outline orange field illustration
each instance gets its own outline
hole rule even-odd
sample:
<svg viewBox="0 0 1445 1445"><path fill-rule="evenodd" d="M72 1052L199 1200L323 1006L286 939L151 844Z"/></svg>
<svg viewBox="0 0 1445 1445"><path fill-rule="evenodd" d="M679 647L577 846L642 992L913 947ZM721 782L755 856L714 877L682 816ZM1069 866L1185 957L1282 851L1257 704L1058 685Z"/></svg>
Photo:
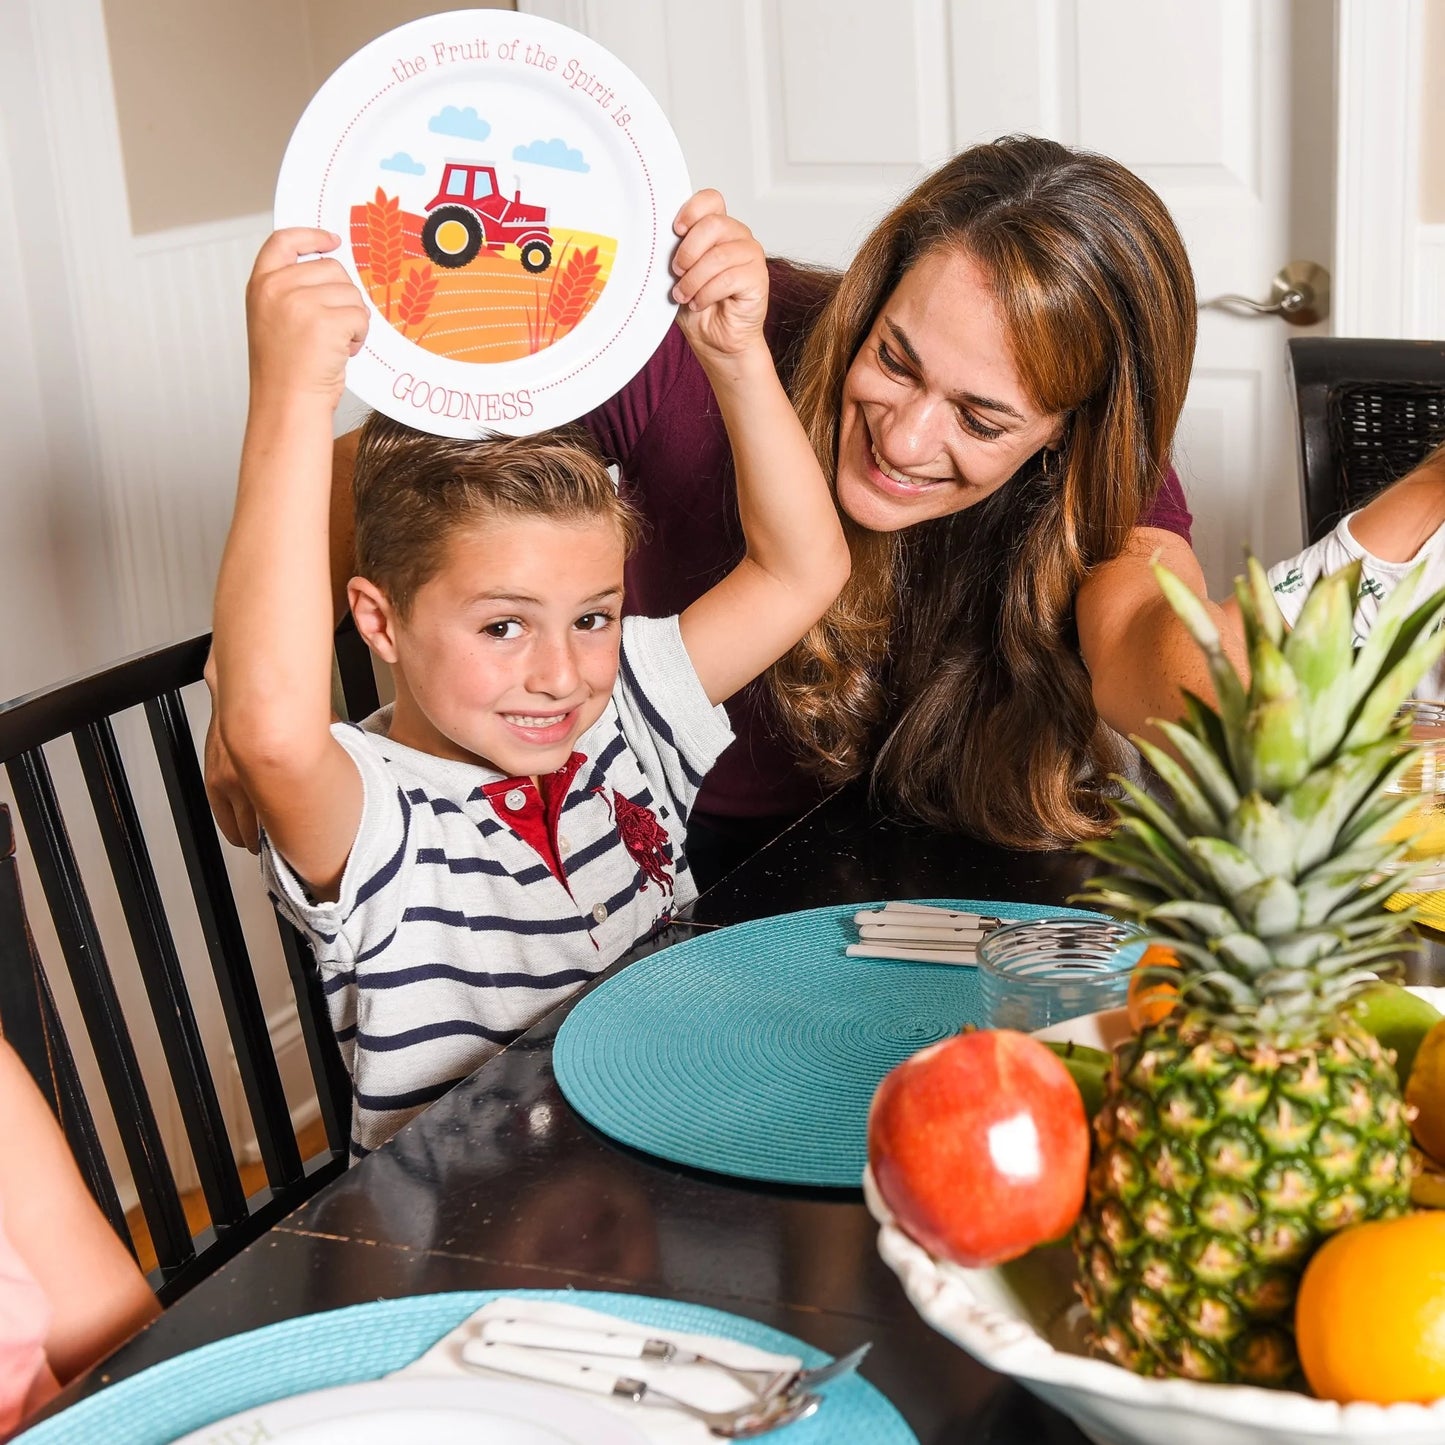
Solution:
<svg viewBox="0 0 1445 1445"><path fill-rule="evenodd" d="M549 252L508 242L483 246L465 263L435 264L422 237L429 218L400 210L399 200L378 189L374 200L351 208L350 242L356 267L374 305L394 328L409 340L436 355L472 363L505 362L544 350L574 330L592 309L607 283L616 253L616 239L579 231L556 231ZM444 225L439 231L443 244L449 239ZM462 229L452 221L453 236Z"/></svg>

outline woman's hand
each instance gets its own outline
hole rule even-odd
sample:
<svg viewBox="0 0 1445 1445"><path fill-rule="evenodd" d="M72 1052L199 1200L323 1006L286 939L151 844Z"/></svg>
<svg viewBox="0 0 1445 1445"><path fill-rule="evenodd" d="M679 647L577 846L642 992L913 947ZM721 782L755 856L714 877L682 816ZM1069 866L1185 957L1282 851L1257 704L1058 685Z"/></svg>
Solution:
<svg viewBox="0 0 1445 1445"><path fill-rule="evenodd" d="M723 198L716 190L700 190L681 208L673 228L682 237L672 263L678 278L671 295L680 304L679 325L702 362L735 358L757 346L765 346L763 327L768 298L768 275L763 250L746 225L727 214Z"/></svg>
<svg viewBox="0 0 1445 1445"><path fill-rule="evenodd" d="M323 256L302 262L300 258L336 249L341 239L329 231L297 227L274 232L260 249L246 292L252 402L277 399L292 401L308 395L324 397L333 410L344 391L346 363L363 345L370 320L365 299L338 261Z"/></svg>

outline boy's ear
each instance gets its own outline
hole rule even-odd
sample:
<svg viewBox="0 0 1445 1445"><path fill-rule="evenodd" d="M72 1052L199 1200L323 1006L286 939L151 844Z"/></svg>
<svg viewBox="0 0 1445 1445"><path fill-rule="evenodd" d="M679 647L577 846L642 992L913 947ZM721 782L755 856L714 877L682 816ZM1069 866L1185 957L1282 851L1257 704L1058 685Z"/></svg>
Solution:
<svg viewBox="0 0 1445 1445"><path fill-rule="evenodd" d="M396 617L390 601L373 583L363 577L352 577L348 583L348 602L358 633L372 651L386 663L394 666L398 656L396 644Z"/></svg>

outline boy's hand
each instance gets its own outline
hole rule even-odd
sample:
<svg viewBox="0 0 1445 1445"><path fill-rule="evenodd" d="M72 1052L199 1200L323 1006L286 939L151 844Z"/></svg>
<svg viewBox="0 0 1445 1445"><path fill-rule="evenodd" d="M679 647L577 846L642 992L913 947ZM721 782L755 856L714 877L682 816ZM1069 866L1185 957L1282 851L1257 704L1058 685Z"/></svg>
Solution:
<svg viewBox="0 0 1445 1445"><path fill-rule="evenodd" d="M360 350L368 329L369 315L365 299L337 260L327 258L299 262L300 257L334 250L341 239L329 231L306 228L289 228L272 233L259 252L246 292L252 400L309 395L324 397L333 409L344 391L346 361Z"/></svg>
<svg viewBox="0 0 1445 1445"><path fill-rule="evenodd" d="M716 190L702 190L684 204L673 226L682 239L672 262L678 278L671 295L680 303L679 324L702 361L738 357L755 346L764 345L763 324L768 302L768 275L763 250L746 225L727 214L723 198Z"/></svg>

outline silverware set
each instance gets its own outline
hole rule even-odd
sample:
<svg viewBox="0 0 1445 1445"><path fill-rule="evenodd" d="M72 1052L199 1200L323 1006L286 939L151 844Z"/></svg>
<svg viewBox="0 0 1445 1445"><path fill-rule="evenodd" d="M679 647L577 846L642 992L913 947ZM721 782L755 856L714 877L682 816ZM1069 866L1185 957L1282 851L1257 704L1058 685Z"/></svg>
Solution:
<svg viewBox="0 0 1445 1445"><path fill-rule="evenodd" d="M465 1364L513 1376L629 1401L642 1407L651 1402L661 1407L678 1410L700 1420L712 1435L732 1439L752 1438L812 1414L822 1402L817 1388L856 1369L869 1348L866 1344L824 1366L808 1370L742 1369L658 1338L516 1319L496 1318L482 1322L477 1336L463 1343L461 1353ZM558 1358L557 1352L671 1365L695 1365L716 1370L750 1393L749 1401L731 1410L708 1410L671 1394L649 1382L572 1359Z"/></svg>
<svg viewBox="0 0 1445 1445"><path fill-rule="evenodd" d="M1005 922L999 918L916 903L888 902L882 909L860 911L853 916L861 941L846 947L847 956L975 966L979 944Z"/></svg>

